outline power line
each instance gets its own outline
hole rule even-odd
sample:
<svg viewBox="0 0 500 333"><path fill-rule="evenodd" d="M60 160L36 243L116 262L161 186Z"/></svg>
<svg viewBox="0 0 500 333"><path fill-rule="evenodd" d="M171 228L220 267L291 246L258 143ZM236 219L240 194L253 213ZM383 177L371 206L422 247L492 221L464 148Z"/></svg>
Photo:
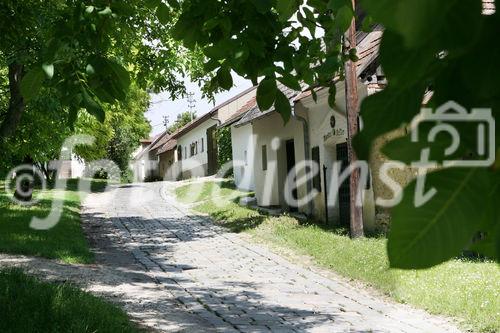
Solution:
<svg viewBox="0 0 500 333"><path fill-rule="evenodd" d="M196 101L194 98L194 93L190 92L189 94L188 92L188 97L187 102L188 100L188 106L191 118L191 121L193 121L194 115L194 110L196 106Z"/></svg>

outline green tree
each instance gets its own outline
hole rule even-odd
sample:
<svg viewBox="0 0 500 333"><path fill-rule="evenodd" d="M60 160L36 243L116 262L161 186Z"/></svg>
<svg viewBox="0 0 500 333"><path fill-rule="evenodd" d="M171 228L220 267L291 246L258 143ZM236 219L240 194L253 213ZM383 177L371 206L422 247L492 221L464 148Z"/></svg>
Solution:
<svg viewBox="0 0 500 333"><path fill-rule="evenodd" d="M104 104L113 104L125 98L131 81L135 81L141 87L155 91L166 90L175 95L184 94L184 87L178 75L196 71L200 57L196 51L189 52L170 37L169 30L172 20L177 16L175 6L170 8L165 5L152 6L150 0L114 1L95 0L84 3L74 0L21 1L7 0L0 3L0 30L2 37L0 44L0 67L8 82L8 103L0 112L0 140L12 135L18 127L27 105L33 101L43 87L52 88L62 106L68 110L71 122L75 120L79 110L84 109L101 121L105 118ZM174 6L177 1L170 1Z"/></svg>
<svg viewBox="0 0 500 333"><path fill-rule="evenodd" d="M226 126L219 129L217 129L216 136L218 150L217 157L219 166L222 166L229 162L233 161L232 149L231 130L230 126ZM232 175L233 171L232 169L228 174L222 176L228 176Z"/></svg>
<svg viewBox="0 0 500 333"><path fill-rule="evenodd" d="M196 118L196 112L185 111L177 115L177 117L173 124L168 127L166 131L170 134L174 134L173 133L186 125Z"/></svg>
<svg viewBox="0 0 500 333"><path fill-rule="evenodd" d="M88 161L107 158L115 162L122 172L122 176L126 176L128 172L130 159L133 152L137 147L139 140L150 134L151 126L144 114L148 110L150 99L148 94L133 84L125 100L117 104L106 106L105 112L108 116L104 123L98 122L95 118L84 115L80 116L76 123L76 132L80 134L89 134L96 138L94 145L77 147L76 152L78 156Z"/></svg>

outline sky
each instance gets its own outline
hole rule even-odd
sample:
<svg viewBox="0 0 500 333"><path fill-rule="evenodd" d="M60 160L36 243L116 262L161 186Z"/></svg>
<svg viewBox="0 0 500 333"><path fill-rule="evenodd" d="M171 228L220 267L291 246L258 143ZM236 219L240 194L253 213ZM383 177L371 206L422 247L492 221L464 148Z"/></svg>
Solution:
<svg viewBox="0 0 500 333"><path fill-rule="evenodd" d="M151 95L151 104L149 109L146 113L147 119L151 122L152 128L151 136L158 134L165 130L163 123L163 118L166 114L169 119L169 123L172 124L178 114L188 110L188 105L187 98L182 98L175 100L171 100L168 92L163 92L163 93ZM197 83L186 81L186 87L188 92L194 93L194 98L196 102L196 106L195 110L198 117L212 110L215 106L220 104L248 88L252 86L251 82L233 74L233 79L234 85L232 89L228 91L220 93L215 96L215 105L209 101L201 98L201 91Z"/></svg>

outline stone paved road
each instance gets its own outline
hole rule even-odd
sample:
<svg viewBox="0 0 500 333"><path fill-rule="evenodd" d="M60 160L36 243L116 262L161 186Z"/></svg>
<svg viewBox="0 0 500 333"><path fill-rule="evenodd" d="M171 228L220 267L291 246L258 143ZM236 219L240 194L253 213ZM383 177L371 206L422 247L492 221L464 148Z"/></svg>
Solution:
<svg viewBox="0 0 500 333"><path fill-rule="evenodd" d="M167 331L171 330L234 332L459 332L454 326L445 320L405 306L391 303L371 295L366 291L353 288L344 280L326 277L290 262L262 246L251 243L239 235L226 232L206 219L193 214L184 206L178 203L168 194L170 185L166 183L124 185L109 193L90 195L86 202L84 218L98 261L102 264L122 270L140 264L141 269L154 280L156 289L148 297L146 288L143 300L138 292L138 302L143 302L158 322L151 321L154 327ZM172 326L170 309L177 311L184 309L189 316L180 318L177 325ZM168 297L170 306L157 310L155 302ZM161 317L170 325L161 326Z"/></svg>

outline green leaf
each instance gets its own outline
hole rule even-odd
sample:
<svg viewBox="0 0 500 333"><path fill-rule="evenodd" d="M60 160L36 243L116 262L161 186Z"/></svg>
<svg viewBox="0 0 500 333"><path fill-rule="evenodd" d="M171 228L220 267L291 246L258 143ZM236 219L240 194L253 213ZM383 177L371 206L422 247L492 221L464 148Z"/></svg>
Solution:
<svg viewBox="0 0 500 333"><path fill-rule="evenodd" d="M366 16L363 20L363 21L361 29L364 32L370 32L372 29L372 27L374 24L373 18L370 16Z"/></svg>
<svg viewBox="0 0 500 333"><path fill-rule="evenodd" d="M327 8L333 11L337 11L339 9L344 6L352 6L351 0L329 0L328 5L327 3Z"/></svg>
<svg viewBox="0 0 500 333"><path fill-rule="evenodd" d="M161 1L159 0L146 0L145 2L145 6L150 9L153 9L157 8Z"/></svg>
<svg viewBox="0 0 500 333"><path fill-rule="evenodd" d="M335 24L339 29L341 32L345 32L350 27L353 17L354 13L352 7L353 6L348 5L340 7L335 14Z"/></svg>
<svg viewBox="0 0 500 333"><path fill-rule="evenodd" d="M297 78L290 74L285 74L281 77L278 77L277 80L286 86L296 91L301 91L302 89Z"/></svg>
<svg viewBox="0 0 500 333"><path fill-rule="evenodd" d="M48 79L51 79L54 75L54 65L52 64L44 64L43 63L42 68Z"/></svg>
<svg viewBox="0 0 500 333"><path fill-rule="evenodd" d="M276 9L279 15L279 18L281 22L285 22L298 10L299 6L299 4L297 0L278 0L277 3Z"/></svg>
<svg viewBox="0 0 500 333"><path fill-rule="evenodd" d="M158 19L161 24L166 24L169 22L170 16L170 12L169 8L166 4L162 3L160 3L157 8L156 13L156 15Z"/></svg>
<svg viewBox="0 0 500 333"><path fill-rule="evenodd" d="M270 109L275 101L277 93L277 87L275 79L271 78L266 78L261 81L257 89L257 95L256 99L260 110L263 111Z"/></svg>
<svg viewBox="0 0 500 333"><path fill-rule="evenodd" d="M424 92L426 87L424 83L419 83L412 86L395 88L390 84L382 91L364 99L361 106L361 116L365 125L363 129L353 138L353 144L360 159L367 160L370 152L373 141L381 135L399 127L404 124L409 122L419 113Z"/></svg>
<svg viewBox="0 0 500 333"><path fill-rule="evenodd" d="M98 12L99 15L104 16L111 15L112 13L112 9L111 11L110 7L106 7L106 8Z"/></svg>
<svg viewBox="0 0 500 333"><path fill-rule="evenodd" d="M496 230L491 230L491 233L486 234L483 239L473 244L469 249L492 260L500 260L500 253L498 244L500 237L500 229L497 225Z"/></svg>
<svg viewBox="0 0 500 333"><path fill-rule="evenodd" d="M25 101L29 101L38 95L41 88L46 75L42 68L36 67L29 71L23 78L20 84L21 93Z"/></svg>
<svg viewBox="0 0 500 333"><path fill-rule="evenodd" d="M95 7L90 5L91 6L87 6L85 10L86 13L89 14L90 14L94 11Z"/></svg>
<svg viewBox="0 0 500 333"><path fill-rule="evenodd" d="M224 89L227 90L231 89L233 85L233 81L232 76L230 70L226 67L221 67L218 71L216 75L219 86Z"/></svg>
<svg viewBox="0 0 500 333"><path fill-rule="evenodd" d="M251 3L256 7L257 11L263 14L264 14L268 13L271 9L273 4L273 1L269 0L250 0Z"/></svg>
<svg viewBox="0 0 500 333"><path fill-rule="evenodd" d="M360 5L378 22L384 25L387 29L400 33L404 38L405 45L410 48L426 47L429 51L436 52L442 50L461 49L473 42L479 37L481 5L481 1L450 0L446 1L424 0L403 0L399 1L385 0L374 1L370 0L363 0Z"/></svg>
<svg viewBox="0 0 500 333"><path fill-rule="evenodd" d="M291 114L291 107L290 100L286 97L282 91L278 90L277 89L276 96L276 97L274 105L276 110L281 116L285 124L290 120Z"/></svg>
<svg viewBox="0 0 500 333"><path fill-rule="evenodd" d="M95 74L95 70L93 66L91 64L87 64L86 69L86 71L87 75L91 75Z"/></svg>
<svg viewBox="0 0 500 333"><path fill-rule="evenodd" d="M333 109L334 109L336 105L335 106L336 98L336 87L335 83L332 83L329 89L328 102L329 106Z"/></svg>
<svg viewBox="0 0 500 333"><path fill-rule="evenodd" d="M409 129L408 135L394 139L383 146L382 152L392 160L396 160L408 164L421 160L421 154L424 149L430 148L430 161L435 161L441 163L446 160L461 160L477 146L477 132L465 130L462 125L466 125L465 128L474 129L478 124L465 123L461 124L453 123L441 122L441 124L448 124L458 131L460 135L460 144L455 152L451 155L446 155L446 149L452 146L454 139L449 133L445 132L439 133L434 142L430 142L428 138L431 130L437 125L437 122L421 122L416 129ZM473 140L473 144L468 145L467 133L475 133ZM412 142L412 133L414 130L418 135L418 141Z"/></svg>
<svg viewBox="0 0 500 333"><path fill-rule="evenodd" d="M357 55L357 50L354 48L353 48L349 50L349 55L348 53L349 60L351 60L353 62L357 62L359 59Z"/></svg>
<svg viewBox="0 0 500 333"><path fill-rule="evenodd" d="M173 8L175 9L179 9L180 8L180 4L178 0L167 0L168 4Z"/></svg>
<svg viewBox="0 0 500 333"><path fill-rule="evenodd" d="M82 92L83 102L87 111L98 119L101 123L104 122L105 118L105 113L101 105L90 96L89 93L86 89L83 89Z"/></svg>
<svg viewBox="0 0 500 333"><path fill-rule="evenodd" d="M434 53L425 48L419 49L409 49L404 46L403 37L391 31L385 31L381 42L380 51L380 61L384 69L384 73L391 84L396 84L405 85L424 80L434 68L438 60Z"/></svg>
<svg viewBox="0 0 500 333"><path fill-rule="evenodd" d="M427 175L426 184L426 191L434 187L437 192L428 202L419 207L415 207L414 198L416 182L412 182L405 190L403 202L392 210L392 219L388 242L388 254L391 267L405 269L420 269L432 267L459 255L466 247L480 227L478 212L482 212L489 203L481 194L488 185L488 178L484 169L476 168L456 168L441 170Z"/></svg>
<svg viewBox="0 0 500 333"><path fill-rule="evenodd" d="M75 106L70 106L68 112L68 124L73 131L74 129L74 125L77 119L78 115L78 108L74 107Z"/></svg>
<svg viewBox="0 0 500 333"><path fill-rule="evenodd" d="M116 62L102 57L90 57L89 62L95 73L96 74L91 75L89 80L91 84L92 91L103 101L111 103L115 100L124 100L125 98L131 83L130 77L128 71L122 66ZM90 69L88 65L86 69Z"/></svg>

